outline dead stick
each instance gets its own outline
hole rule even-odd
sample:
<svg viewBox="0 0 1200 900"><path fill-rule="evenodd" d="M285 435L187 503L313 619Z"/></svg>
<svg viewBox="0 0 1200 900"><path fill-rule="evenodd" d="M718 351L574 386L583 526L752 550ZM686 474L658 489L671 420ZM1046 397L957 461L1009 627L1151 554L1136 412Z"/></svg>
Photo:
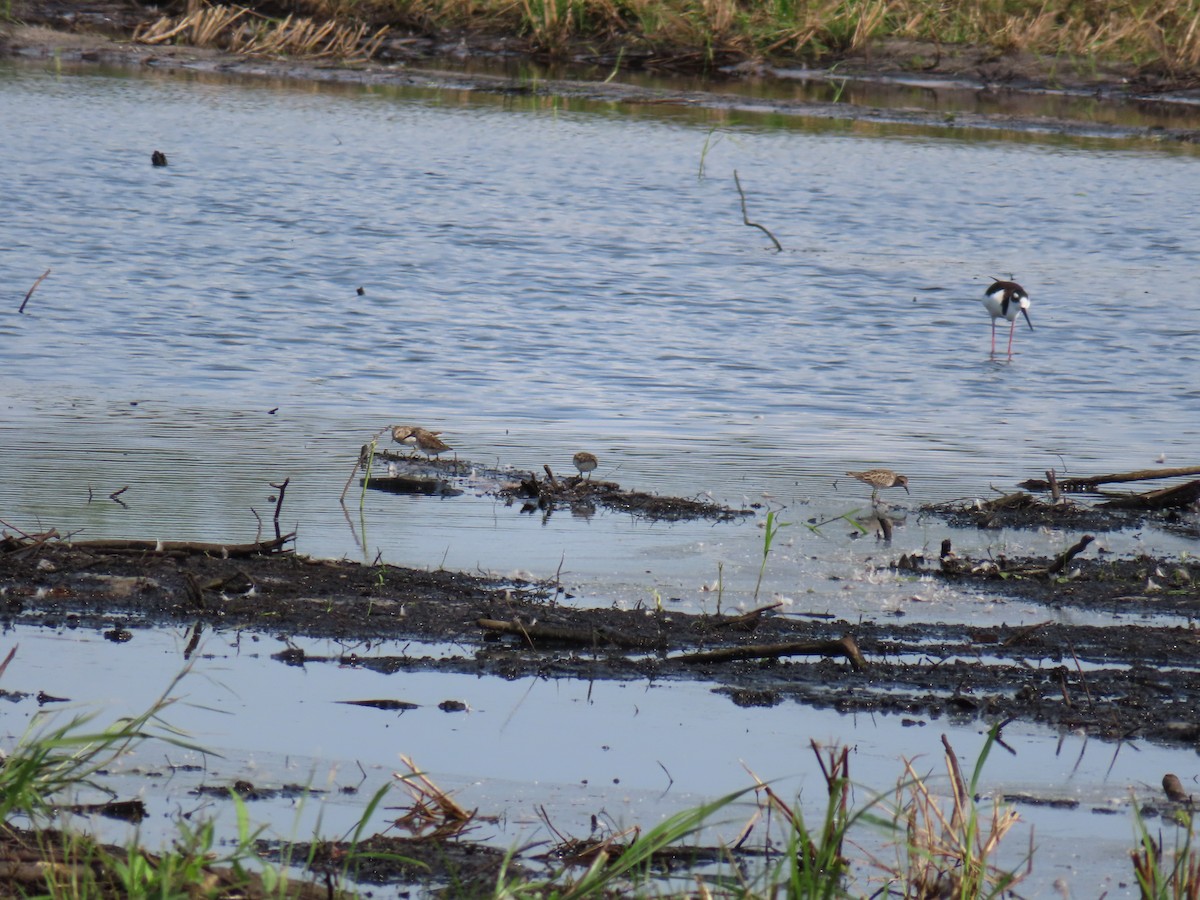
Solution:
<svg viewBox="0 0 1200 900"><path fill-rule="evenodd" d="M712 622L712 628L725 628L752 627L757 626L763 614L781 607L784 603L779 602L757 608L736 616L717 619Z"/></svg>
<svg viewBox="0 0 1200 900"><path fill-rule="evenodd" d="M357 472L365 465L370 453L370 444L363 444L359 456L346 482L340 497L340 501L344 504L344 500L350 486Z"/></svg>
<svg viewBox="0 0 1200 900"><path fill-rule="evenodd" d="M1059 556L1053 564L1046 569L1047 574L1054 574L1064 570L1074 556L1083 551L1095 538L1091 535L1084 535L1078 542Z"/></svg>
<svg viewBox="0 0 1200 900"><path fill-rule="evenodd" d="M1051 502L1057 504L1061 497L1061 493L1054 469L1046 470L1046 475L1051 495Z"/></svg>
<svg viewBox="0 0 1200 900"><path fill-rule="evenodd" d="M34 537L8 522L0 518L0 525L10 529L16 532L24 538L31 538Z"/></svg>
<svg viewBox="0 0 1200 900"><path fill-rule="evenodd" d="M51 269L48 268L33 284L25 296L23 301L19 308L18 312L23 313L27 303L36 289L45 278L51 273Z"/></svg>
<svg viewBox="0 0 1200 900"><path fill-rule="evenodd" d="M280 484L269 483L270 486L278 490L278 495L274 515L274 522L276 535L276 539L281 538L281 532L279 523L279 519L282 505L287 486L290 482L290 475Z"/></svg>
<svg viewBox="0 0 1200 900"><path fill-rule="evenodd" d="M769 229L759 223L753 222L748 219L746 200L736 169L734 172L735 183L739 193L744 225L755 227L763 231L772 241L775 246L777 251L782 251L782 247L780 243Z"/></svg>
<svg viewBox="0 0 1200 900"><path fill-rule="evenodd" d="M362 445L358 459L345 484L340 497L340 502L344 505L345 496L359 468L365 468L371 459L373 454L373 447L377 443L379 438L389 431L389 427L382 428L374 435L369 443Z"/></svg>
<svg viewBox="0 0 1200 900"><path fill-rule="evenodd" d="M792 655L845 656L856 671L864 671L868 664L853 639L848 636L838 640L814 642L791 642L778 644L731 647L693 653L672 657L671 661L692 664L778 657Z"/></svg>

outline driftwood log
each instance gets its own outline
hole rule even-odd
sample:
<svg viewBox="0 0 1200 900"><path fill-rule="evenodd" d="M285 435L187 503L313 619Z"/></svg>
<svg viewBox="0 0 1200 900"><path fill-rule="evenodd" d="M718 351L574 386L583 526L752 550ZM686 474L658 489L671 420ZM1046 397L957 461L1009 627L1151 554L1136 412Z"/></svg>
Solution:
<svg viewBox="0 0 1200 900"><path fill-rule="evenodd" d="M66 542L71 548L91 551L124 553L199 553L224 558L230 558L269 554L281 551L284 545L295 538L296 533L292 532L273 539L240 544L229 544L187 541L164 541L121 539L101 539Z"/></svg>
<svg viewBox="0 0 1200 900"><path fill-rule="evenodd" d="M1121 483L1177 477L1200 475L1200 466L1146 469L1127 472L1081 477L1057 477L1060 491L1083 492L1091 491L1103 484ZM1051 489L1049 480L1031 479L1019 484L1027 490L1045 491Z"/></svg>
<svg viewBox="0 0 1200 900"><path fill-rule="evenodd" d="M1200 480L1195 480L1175 486L1145 493L1113 498L1098 505L1108 508L1155 510L1184 508L1196 502L1200 497Z"/></svg>
<svg viewBox="0 0 1200 900"><path fill-rule="evenodd" d="M810 642L792 642L764 645L753 645L723 648L714 650L691 653L673 657L672 661L694 664L780 657L796 655L845 656L856 671L865 671L867 663L853 639L847 636L837 640Z"/></svg>

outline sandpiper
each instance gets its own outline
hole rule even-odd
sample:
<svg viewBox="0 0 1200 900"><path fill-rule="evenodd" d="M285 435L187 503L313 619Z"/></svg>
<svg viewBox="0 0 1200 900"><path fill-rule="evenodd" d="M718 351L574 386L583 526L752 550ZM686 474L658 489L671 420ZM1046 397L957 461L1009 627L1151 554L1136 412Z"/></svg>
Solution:
<svg viewBox="0 0 1200 900"><path fill-rule="evenodd" d="M574 454L573 459L573 463L575 467L579 472L581 476L587 474L590 481L591 473L598 467L598 458L593 454L586 451L581 451Z"/></svg>
<svg viewBox="0 0 1200 900"><path fill-rule="evenodd" d="M896 486L902 486L908 494L908 477L887 469L878 468L864 471L851 471L846 474L860 481L872 486L872 503L876 498L879 490Z"/></svg>
<svg viewBox="0 0 1200 900"><path fill-rule="evenodd" d="M991 354L995 356L995 326L997 318L1003 318L1011 322L1007 356L1012 357L1012 345L1015 328L1015 320L1018 314L1024 315L1030 330L1034 330L1028 314L1031 301L1026 291L1016 282L996 280L986 291L982 301L991 317L992 331Z"/></svg>
<svg viewBox="0 0 1200 900"><path fill-rule="evenodd" d="M439 438L440 432L432 432L420 427L408 425L392 427L392 437L395 442L401 443L421 451L428 457L436 457L441 453L453 449Z"/></svg>

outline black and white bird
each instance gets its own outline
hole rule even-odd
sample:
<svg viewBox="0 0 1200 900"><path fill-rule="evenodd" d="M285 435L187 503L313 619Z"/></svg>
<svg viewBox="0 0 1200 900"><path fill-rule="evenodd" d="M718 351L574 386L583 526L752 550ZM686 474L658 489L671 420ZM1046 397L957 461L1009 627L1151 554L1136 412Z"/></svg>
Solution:
<svg viewBox="0 0 1200 900"><path fill-rule="evenodd" d="M1012 345L1015 328L1015 321L1018 314L1024 315L1030 330L1034 330L1028 314L1031 301L1027 292L1016 282L996 280L986 291L982 301L991 318L992 330L991 354L995 356L995 327L997 319L1003 318L1011 322L1007 356L1012 356Z"/></svg>

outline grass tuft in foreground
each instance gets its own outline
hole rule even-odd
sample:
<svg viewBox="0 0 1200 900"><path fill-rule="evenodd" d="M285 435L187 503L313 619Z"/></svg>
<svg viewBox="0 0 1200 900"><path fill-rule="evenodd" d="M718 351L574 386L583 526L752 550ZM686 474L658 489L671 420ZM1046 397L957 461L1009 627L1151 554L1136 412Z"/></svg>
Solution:
<svg viewBox="0 0 1200 900"><path fill-rule="evenodd" d="M1175 847L1172 853L1164 852L1164 843L1161 832L1156 838L1153 834L1135 801L1135 831L1139 845L1130 853L1141 900L1200 900L1200 851L1193 846L1195 831L1194 811L1190 808L1180 808L1173 817L1164 817L1164 821L1175 823Z"/></svg>

